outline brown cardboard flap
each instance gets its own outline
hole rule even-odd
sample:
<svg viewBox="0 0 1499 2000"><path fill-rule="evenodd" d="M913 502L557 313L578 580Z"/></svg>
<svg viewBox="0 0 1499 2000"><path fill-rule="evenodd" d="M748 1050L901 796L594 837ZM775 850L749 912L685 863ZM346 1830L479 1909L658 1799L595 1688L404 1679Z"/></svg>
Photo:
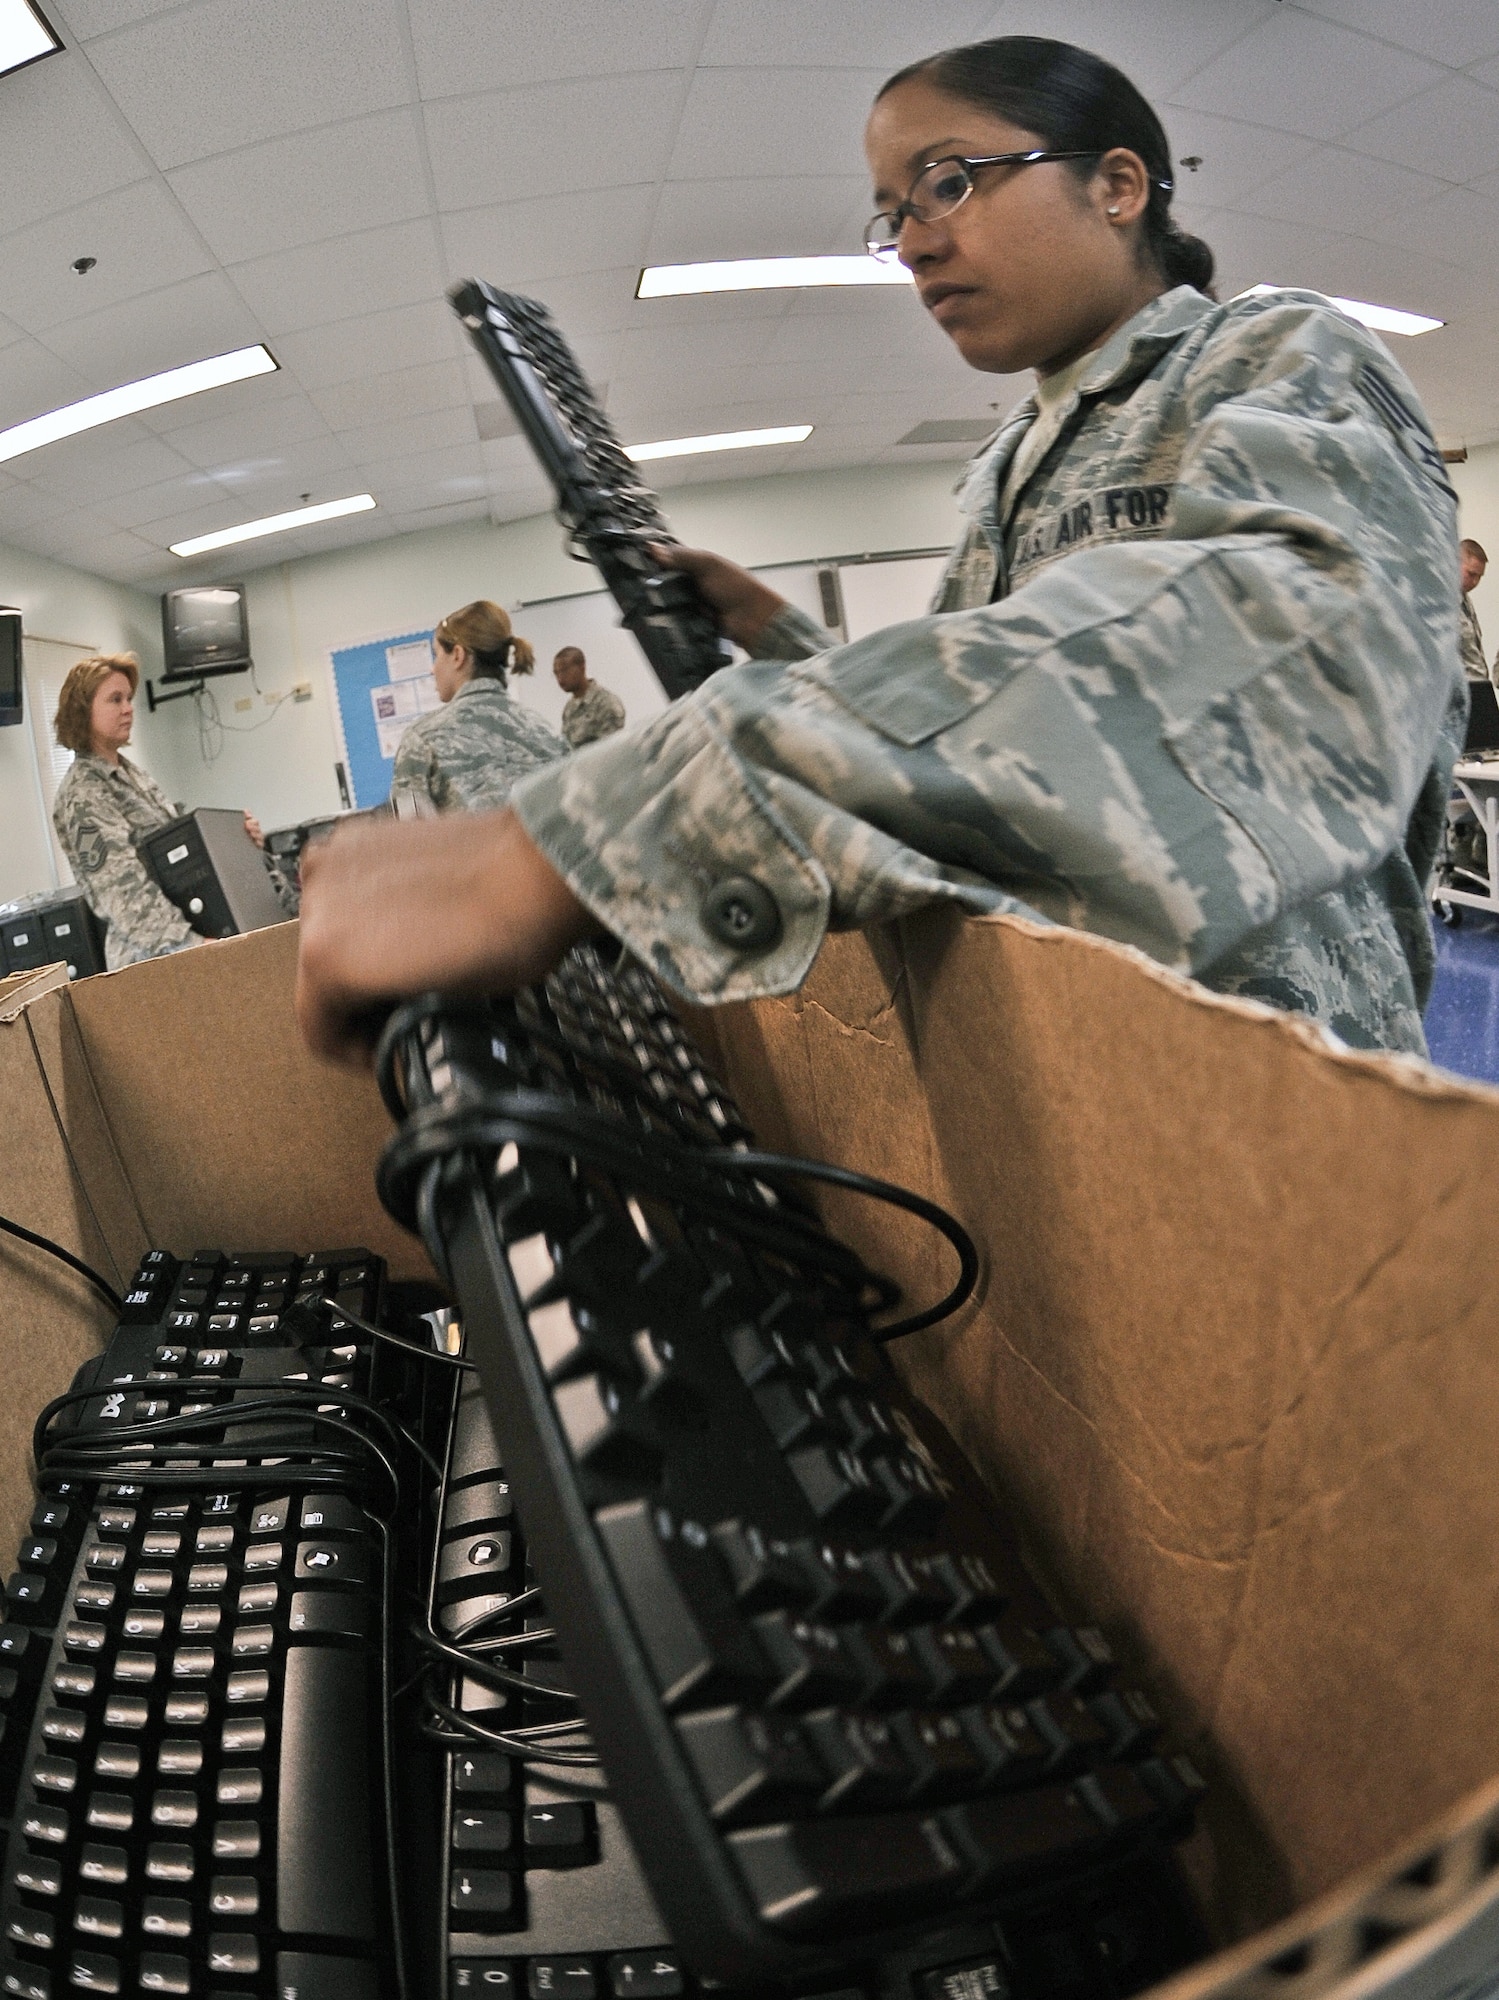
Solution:
<svg viewBox="0 0 1499 2000"><path fill-rule="evenodd" d="M0 1102L4 1107L4 1144L0 1146L0 1214L64 1247L119 1289L145 1246L126 1185L95 1104L77 1092L76 1035L72 1028L64 967L59 981L43 973L16 976L0 985ZM114 1317L85 1280L48 1253L0 1233L0 1340L3 1344L0 1404L0 1544L14 1550L32 1505L31 1424L43 1405L66 1388L77 1368L97 1351Z"/></svg>
<svg viewBox="0 0 1499 2000"><path fill-rule="evenodd" d="M300 1042L292 1010L298 930L287 924L147 962L76 984L71 996L86 1059L152 1244L186 1256L201 1247L284 1249L301 1252L362 1244L388 1259L393 1276L431 1276L420 1245L384 1215L373 1195L374 1165L392 1129L372 1080L338 1072L314 1062Z"/></svg>
<svg viewBox="0 0 1499 2000"><path fill-rule="evenodd" d="M1096 938L1008 919L978 922L934 914L880 935L831 938L801 995L717 1014L713 1030L732 1083L764 1139L906 1182L950 1205L982 1245L983 1295L959 1323L896 1349L908 1375L1023 1519L1043 1567L1068 1601L1100 1619L1147 1673L1214 1775L1219 1914L1236 1934L1329 1887L1499 1772L1499 1488L1491 1464L1499 1423L1499 1263L1487 1253L1499 1146L1499 1093L1446 1080L1410 1059L1342 1054L1306 1023L1212 995ZM834 1224L919 1299L937 1295L946 1266L914 1227L842 1196L825 1204Z"/></svg>

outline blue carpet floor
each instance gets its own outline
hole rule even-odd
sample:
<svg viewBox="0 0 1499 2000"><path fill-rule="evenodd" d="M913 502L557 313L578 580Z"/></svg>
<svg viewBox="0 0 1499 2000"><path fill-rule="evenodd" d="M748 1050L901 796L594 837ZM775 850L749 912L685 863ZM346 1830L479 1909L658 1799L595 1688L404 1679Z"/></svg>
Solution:
<svg viewBox="0 0 1499 2000"><path fill-rule="evenodd" d="M1460 927L1452 930L1434 923L1438 961L1437 974L1424 1022L1433 1063L1466 1076L1499 1084L1499 918L1467 909Z"/></svg>

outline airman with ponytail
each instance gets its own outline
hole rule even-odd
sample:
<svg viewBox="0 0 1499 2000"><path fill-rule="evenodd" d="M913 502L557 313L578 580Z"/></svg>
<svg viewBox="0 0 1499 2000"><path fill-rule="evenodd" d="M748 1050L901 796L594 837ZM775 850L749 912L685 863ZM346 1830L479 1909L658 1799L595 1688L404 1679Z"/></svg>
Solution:
<svg viewBox="0 0 1499 2000"><path fill-rule="evenodd" d="M508 676L532 674L536 660L530 642L513 633L507 612L489 600L478 600L442 618L434 633L434 677L444 706L417 719L402 737L395 759L392 787L425 794L440 813L492 811L505 805L517 777L568 753L567 743L508 693Z"/></svg>

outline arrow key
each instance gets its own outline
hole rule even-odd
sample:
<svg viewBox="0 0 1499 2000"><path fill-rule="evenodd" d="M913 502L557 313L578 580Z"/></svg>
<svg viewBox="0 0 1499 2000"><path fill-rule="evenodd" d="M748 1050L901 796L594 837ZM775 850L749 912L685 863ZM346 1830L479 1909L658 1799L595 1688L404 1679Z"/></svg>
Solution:
<svg viewBox="0 0 1499 2000"><path fill-rule="evenodd" d="M592 1801L553 1803L528 1807L523 1815L526 1866L556 1868L585 1865L595 1857L597 1850L597 1831Z"/></svg>

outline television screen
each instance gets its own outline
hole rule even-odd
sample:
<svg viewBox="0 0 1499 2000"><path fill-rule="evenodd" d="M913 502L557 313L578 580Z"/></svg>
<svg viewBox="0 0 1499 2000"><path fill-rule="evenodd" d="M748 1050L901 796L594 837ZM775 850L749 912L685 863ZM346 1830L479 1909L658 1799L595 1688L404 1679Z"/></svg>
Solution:
<svg viewBox="0 0 1499 2000"><path fill-rule="evenodd" d="M24 701L24 685L22 655L22 614L19 609L0 607L0 726L19 724L23 721Z"/></svg>
<svg viewBox="0 0 1499 2000"><path fill-rule="evenodd" d="M243 586L224 585L182 588L162 595L163 637L166 681L245 671L251 666L247 612Z"/></svg>

